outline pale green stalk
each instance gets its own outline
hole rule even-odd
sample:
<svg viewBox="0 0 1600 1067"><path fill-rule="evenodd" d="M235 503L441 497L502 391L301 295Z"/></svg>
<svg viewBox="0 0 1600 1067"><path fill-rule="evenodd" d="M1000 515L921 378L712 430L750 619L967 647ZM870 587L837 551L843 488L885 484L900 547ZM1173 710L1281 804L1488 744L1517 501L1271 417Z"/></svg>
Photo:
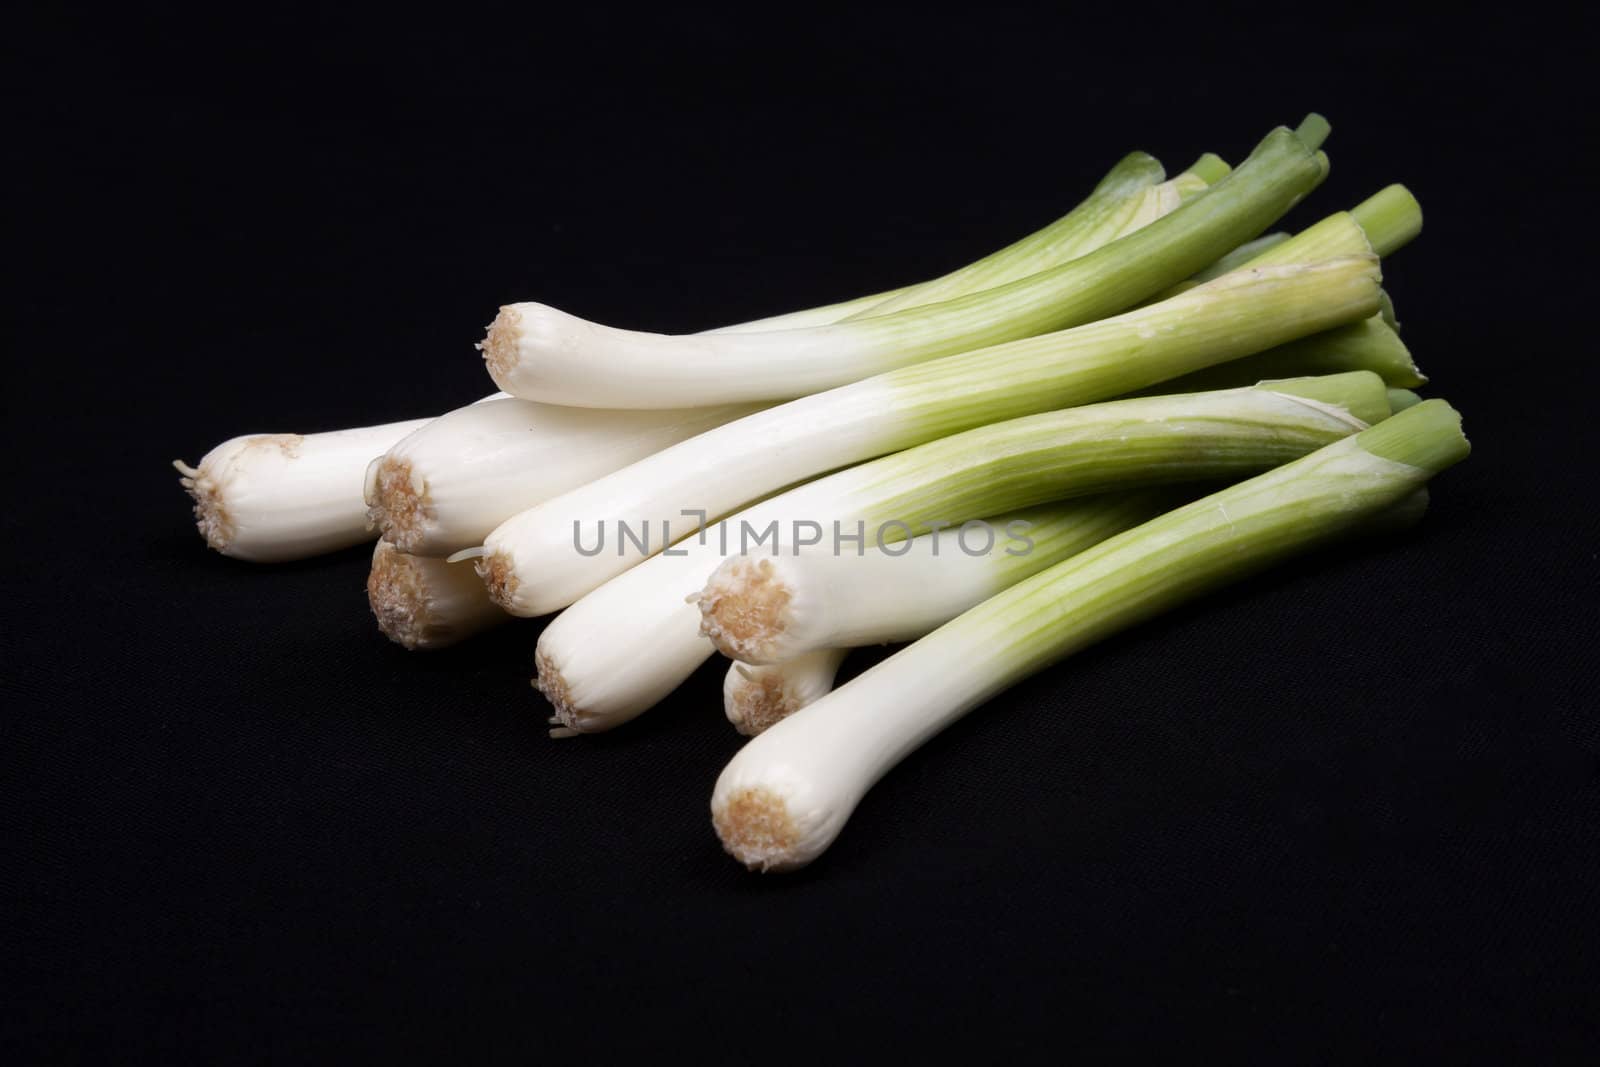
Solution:
<svg viewBox="0 0 1600 1067"><path fill-rule="evenodd" d="M1380 315L1384 322L1397 332L1401 330L1401 325L1398 321L1392 299L1386 291L1380 295Z"/></svg>
<svg viewBox="0 0 1600 1067"><path fill-rule="evenodd" d="M1399 336L1391 301L1385 292L1377 315L1243 358L1208 367L1162 383L1142 392L1163 393L1215 389L1280 378L1370 369L1392 386L1407 388L1423 385L1427 381ZM1195 278L1216 277L1249 267L1256 269L1363 252L1387 257L1421 233L1422 217L1420 205L1403 185L1390 185L1349 211L1328 216L1295 236L1244 246ZM1169 290L1169 296L1195 288L1195 279Z"/></svg>
<svg viewBox="0 0 1600 1067"><path fill-rule="evenodd" d="M1398 412L1420 404L1423 398L1413 391L1403 388L1389 388L1387 393L1392 412Z"/></svg>
<svg viewBox="0 0 1600 1067"><path fill-rule="evenodd" d="M1285 232L1274 232L1245 243L1240 246L1181 284L1184 289L1210 281L1244 265L1256 257L1290 240L1292 235Z"/></svg>
<svg viewBox="0 0 1600 1067"><path fill-rule="evenodd" d="M1230 167L1218 157L1208 154L1175 179L1160 183L1161 165L1146 153L1133 153L1120 162L1081 205L1049 226L985 258L935 280L910 287L871 307L852 314L852 319L876 316L946 300L1002 285L1083 256L1145 226L1171 212L1227 175Z"/></svg>
<svg viewBox="0 0 1600 1067"><path fill-rule="evenodd" d="M1202 271L1165 291L1158 299L1170 297L1225 274L1248 267L1260 267L1312 261L1354 254L1369 254L1386 257L1419 235L1423 221L1420 205L1406 187L1396 184L1387 187L1349 211L1332 214L1290 238L1278 235L1243 244ZM1386 314L1394 326L1391 307Z"/></svg>
<svg viewBox="0 0 1600 1067"><path fill-rule="evenodd" d="M834 304L707 330L711 334L747 333L810 328L886 312L891 306L897 310L972 292L1021 277L1083 253L1085 236L1107 217L1130 217L1144 194L1161 182L1164 171L1159 161L1146 153L1135 151L1118 162L1080 205L1058 220L1015 243L940 278ZM1119 236L1114 230L1093 248ZM1225 169L1205 183L1217 181L1227 173ZM1069 254L1050 258L1050 251Z"/></svg>
<svg viewBox="0 0 1600 1067"><path fill-rule="evenodd" d="M1352 214L1372 242L1375 254L1386 258L1416 238L1421 232L1423 220L1419 204L1406 187L1399 184L1392 184L1353 209Z"/></svg>
<svg viewBox="0 0 1600 1067"><path fill-rule="evenodd" d="M1293 341L1266 351L1210 367L1162 382L1142 392L1146 394L1166 394L1234 387L1274 379L1367 370L1379 375L1387 384L1399 388L1415 387L1427 382L1401 339L1379 314L1369 318Z"/></svg>

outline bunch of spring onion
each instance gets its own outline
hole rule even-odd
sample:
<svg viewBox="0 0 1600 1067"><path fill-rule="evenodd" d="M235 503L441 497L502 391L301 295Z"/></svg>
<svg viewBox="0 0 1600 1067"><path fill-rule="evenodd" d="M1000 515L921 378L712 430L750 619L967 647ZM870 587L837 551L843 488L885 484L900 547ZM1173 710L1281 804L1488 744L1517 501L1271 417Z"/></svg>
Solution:
<svg viewBox="0 0 1600 1067"><path fill-rule="evenodd" d="M831 843L868 789L914 747L1006 686L1119 629L1330 538L1402 528L1422 518L1428 478L1467 454L1454 409L1411 391L1426 383L1400 338L1380 264L1421 231L1420 206L1398 185L1293 234L1271 229L1327 175L1326 122L1314 116L1271 133L1235 169L1209 153L1172 178L1146 153L1124 156L1073 210L1037 232L947 275L830 305L677 337L615 328L532 302L502 306L478 349L499 393L432 419L305 435L276 433L233 438L180 470L206 542L228 556L266 563L345 548L375 538L367 594L382 633L408 649L441 649L517 617L553 615L532 652L554 737L609 730L651 709L717 652L727 655L723 714L749 741L715 783L712 821L727 851L754 869L781 870L809 863ZM850 648L911 642L857 679L833 688Z"/></svg>

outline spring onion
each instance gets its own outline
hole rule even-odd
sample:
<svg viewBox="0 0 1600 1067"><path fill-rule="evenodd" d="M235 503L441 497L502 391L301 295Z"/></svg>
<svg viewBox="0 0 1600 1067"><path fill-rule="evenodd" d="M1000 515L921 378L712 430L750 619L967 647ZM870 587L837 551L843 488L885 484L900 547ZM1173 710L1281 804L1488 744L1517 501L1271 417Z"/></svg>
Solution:
<svg viewBox="0 0 1600 1067"><path fill-rule="evenodd" d="M1368 254L1303 265L1252 268L1231 274L1154 305L1100 322L905 368L760 412L699 435L511 518L489 535L479 567L498 603L517 616L534 616L563 608L693 528L684 508L719 516L803 478L987 423L1124 394L1176 376L1369 316L1378 309L1378 261ZM644 528L648 544L623 543L618 523ZM576 548L603 542L609 527L613 537L591 556Z"/></svg>
<svg viewBox="0 0 1600 1067"><path fill-rule="evenodd" d="M619 411L563 408L508 397L461 408L435 419L399 440L367 468L364 493L369 517L385 539L407 554L444 556L479 543L505 519L545 500L582 485L687 438L758 410L752 404L681 410Z"/></svg>
<svg viewBox="0 0 1600 1067"><path fill-rule="evenodd" d="M1151 492L1091 497L1022 511L956 528L943 529L884 546L870 545L860 552L801 551L787 555L745 555L730 557L713 571L699 597L702 631L725 656L754 665L778 664L822 649L854 647L915 639L1010 585L1110 536L1158 515L1171 500L1167 494Z"/></svg>
<svg viewBox="0 0 1600 1067"><path fill-rule="evenodd" d="M1265 230L1317 184L1326 173L1327 160L1317 149L1326 124L1307 122L1301 134L1281 128L1270 134L1243 164L1200 196L1152 223L1085 256L995 288L930 305L830 326L746 334L660 335L608 328L533 302L503 307L480 347L491 375L510 394L550 403L600 407L677 407L799 397L918 362L1092 321L1128 307L1180 281Z"/></svg>
<svg viewBox="0 0 1600 1067"><path fill-rule="evenodd" d="M725 715L739 733L752 737L831 691L838 670L847 654L846 648L816 650L779 664L753 665L737 662L732 663L724 679L723 694Z"/></svg>
<svg viewBox="0 0 1600 1067"><path fill-rule="evenodd" d="M783 576L799 589L793 599L802 601L820 594L830 612L849 619L827 623L837 631L852 627L847 644L919 638L987 597L983 595L962 597L947 595L942 586L953 578L970 589L973 572L981 572L996 580L981 582L991 596L1019 580L1067 557L1071 551L1047 552L1031 566L990 573L982 568L983 555L967 562L944 554L941 567L929 567L923 559L902 570L884 566L882 549L862 556L824 556L802 552L798 557L804 565L796 582L793 570ZM837 667L847 650L826 647L763 666L734 661L724 681L724 712L740 733L752 737L831 691ZM1360 530L1362 536L1385 536L1417 524L1429 506L1427 489L1420 489L1369 520ZM841 584L854 578L848 571L861 567L860 581L881 593L880 601L869 603ZM1132 521L1102 525L1107 536L1149 517L1147 506L1121 508ZM1046 525L1052 513L1075 507L1102 506L1093 500L1043 510ZM797 648L794 629L785 627L778 641L788 648ZM1172 494L1149 494L1143 500L1153 508ZM820 605L813 599L803 614L815 622ZM1049 534L1036 522L1029 537ZM923 534L911 543L924 542L943 534ZM789 558L780 557L760 563L789 564ZM967 574L951 574L947 568L965 569ZM808 566L820 560L824 565L819 571ZM705 611L706 595L699 601Z"/></svg>
<svg viewBox="0 0 1600 1067"><path fill-rule="evenodd" d="M916 535L929 522L958 523L1062 498L1136 487L1243 476L1291 459L1389 416L1382 380L1367 372L1210 393L1126 400L1031 415L957 434L821 478L762 502L604 584L551 621L537 642L537 683L566 727L585 733L614 728L648 709L684 680L714 649L699 633L702 612L683 598L697 591L724 555L795 549L804 539L858 535L872 543Z"/></svg>
<svg viewBox="0 0 1600 1067"><path fill-rule="evenodd" d="M1230 167L1218 157L1208 154L1175 179L1157 184L1162 174L1159 162L1144 153L1132 153L1119 163L1082 204L1055 223L994 254L940 278L908 288L850 317L855 320L939 302L1003 285L1088 254L1171 213L1185 201L1204 192L1228 174Z"/></svg>
<svg viewBox="0 0 1600 1067"><path fill-rule="evenodd" d="M1424 402L1364 432L1134 528L1024 581L979 605L757 737L740 750L718 778L711 804L714 826L726 850L753 870L787 870L812 862L833 842L865 792L906 755L969 710L1016 682L1091 643L1343 532L1399 501L1469 453L1456 412L1441 400Z"/></svg>
<svg viewBox="0 0 1600 1067"><path fill-rule="evenodd" d="M428 650L447 647L511 619L491 601L470 567L450 564L442 559L407 555L386 542L376 542L367 584L369 604L381 631L392 640L410 650Z"/></svg>
<svg viewBox="0 0 1600 1067"><path fill-rule="evenodd" d="M174 460L183 488L192 496L197 527L209 546L224 555L252 562L282 562L349 547L369 540L366 511L359 488L361 473L372 459L429 421L413 420L367 427L301 435L289 433L258 434L235 437L208 451L196 467Z"/></svg>
<svg viewBox="0 0 1600 1067"><path fill-rule="evenodd" d="M1062 262L1121 235L1115 228L1091 246L1086 231L1098 229L1108 216L1128 225L1164 174L1160 162L1146 153L1134 152L1120 160L1090 194L1089 198L1066 216L975 263L937 279L822 307L783 314L708 331L714 334L761 332L816 327L881 312L891 307L915 306L992 286ZM1179 202L1224 176L1229 168L1222 160L1208 154L1172 183ZM1171 198L1156 196L1157 203Z"/></svg>

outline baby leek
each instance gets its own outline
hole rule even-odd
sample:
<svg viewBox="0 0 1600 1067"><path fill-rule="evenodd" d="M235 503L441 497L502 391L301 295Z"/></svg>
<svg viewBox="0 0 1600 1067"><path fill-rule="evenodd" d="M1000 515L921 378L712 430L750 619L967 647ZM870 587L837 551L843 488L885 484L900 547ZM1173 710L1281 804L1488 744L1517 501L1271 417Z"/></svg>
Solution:
<svg viewBox="0 0 1600 1067"><path fill-rule="evenodd" d="M866 791L905 756L968 711L1034 672L1102 638L1351 529L1425 485L1430 477L1464 458L1469 450L1454 409L1433 399L1294 462L1183 507L1112 538L989 599L747 743L724 769L712 793L713 826L728 852L752 869L787 870L808 864L832 844Z"/></svg>

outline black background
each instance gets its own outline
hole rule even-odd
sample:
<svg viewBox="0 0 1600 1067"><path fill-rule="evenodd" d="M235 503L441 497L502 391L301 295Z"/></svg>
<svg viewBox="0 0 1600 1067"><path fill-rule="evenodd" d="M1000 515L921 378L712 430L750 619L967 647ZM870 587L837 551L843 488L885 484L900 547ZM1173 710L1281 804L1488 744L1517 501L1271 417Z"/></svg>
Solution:
<svg viewBox="0 0 1600 1067"><path fill-rule="evenodd" d="M1593 28L1526 7L1408 21L1324 8L1242 12L1125 10L744 14L524 11L464 29L430 15L255 11L244 17L50 15L10 36L27 76L9 99L13 214L23 224L7 366L3 725L5 1051L21 1061L534 1058L692 1047L710 1061L903 1053L970 1059L1208 1055L1271 1060L1575 1058L1600 1035L1600 725L1596 725L1596 514L1579 470L1594 461L1590 113L1579 87ZM712 780L739 743L718 710L719 667L707 667L668 704L614 735L553 744L528 681L537 622L437 655L408 655L379 636L364 603L365 550L267 569L207 552L168 464L243 431L315 431L436 413L490 391L472 344L501 302L533 298L616 325L684 332L895 286L957 266L1059 215L1125 150L1147 148L1175 170L1206 149L1238 162L1267 130L1316 108L1333 120L1331 178L1288 222L1299 226L1400 179L1424 202L1428 229L1385 272L1415 354L1465 416L1476 455L1439 480L1423 527L1397 541L1320 555L1113 640L1022 685L927 745L874 790L826 858L794 877L754 877L721 854L706 814Z"/></svg>

